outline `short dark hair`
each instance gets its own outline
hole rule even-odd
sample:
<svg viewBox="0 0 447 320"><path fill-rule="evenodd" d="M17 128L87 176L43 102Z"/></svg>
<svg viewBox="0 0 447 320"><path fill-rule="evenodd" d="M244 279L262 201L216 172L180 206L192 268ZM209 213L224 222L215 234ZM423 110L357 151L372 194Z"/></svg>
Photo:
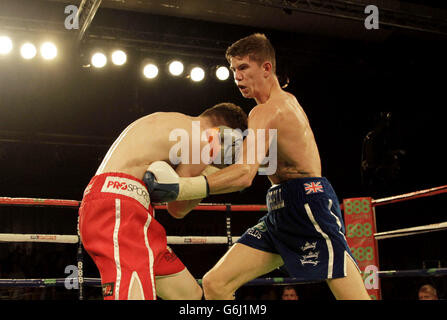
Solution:
<svg viewBox="0 0 447 320"><path fill-rule="evenodd" d="M215 105L212 107L205 110L200 116L203 117L208 117L212 122L215 126L221 125L225 125L231 128L236 129L240 129L243 133L247 128L248 124L247 115L242 108L232 103L227 102L223 102Z"/></svg>
<svg viewBox="0 0 447 320"><path fill-rule="evenodd" d="M237 41L227 48L225 56L228 62L231 63L231 58L236 57L244 57L248 55L250 59L256 61L259 65L268 60L272 63L272 69L275 74L276 72L276 57L274 48L268 38L264 34L256 33L249 36L243 38Z"/></svg>

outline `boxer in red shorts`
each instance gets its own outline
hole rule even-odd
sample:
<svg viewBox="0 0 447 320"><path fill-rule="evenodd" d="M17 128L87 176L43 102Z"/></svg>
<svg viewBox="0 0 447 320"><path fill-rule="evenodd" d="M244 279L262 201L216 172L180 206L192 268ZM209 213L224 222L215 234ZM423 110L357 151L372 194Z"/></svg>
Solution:
<svg viewBox="0 0 447 320"><path fill-rule="evenodd" d="M199 162L193 161L195 149L194 132L194 123L199 124L200 133L205 132L211 137L208 131L219 126L226 126L244 131L247 126L247 116L240 107L230 103L222 103L206 110L196 118L178 113L155 113L141 118L129 125L112 145L95 175L85 189L83 198L79 211L79 226L81 238L84 247L100 271L104 300L151 299L157 298L183 300L202 299L202 290L195 279L167 244L165 229L155 219L150 197L143 178L148 166L156 167L157 163L170 164L169 168L181 177L194 177L217 169L199 157ZM202 200L181 200L167 205L168 212L176 218L182 218ZM173 132L187 133L189 150L175 149L178 141L171 137ZM217 139L199 140L200 152L206 147L210 150L215 150L211 143L215 144ZM177 150L182 160L178 163L172 163L172 150Z"/></svg>

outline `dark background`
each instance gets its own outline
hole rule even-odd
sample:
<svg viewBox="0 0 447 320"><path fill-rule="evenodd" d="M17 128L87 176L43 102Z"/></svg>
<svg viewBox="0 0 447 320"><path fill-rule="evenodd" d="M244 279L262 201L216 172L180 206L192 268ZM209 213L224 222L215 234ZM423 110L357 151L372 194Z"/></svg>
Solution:
<svg viewBox="0 0 447 320"><path fill-rule="evenodd" d="M270 1L271 7L260 1L127 1L123 3L103 1L81 43L76 42L77 31L64 29L64 7L69 4L79 5L80 1L21 1L1 1L0 8L0 33L7 34L15 41L14 53L0 59L0 196L81 200L83 189L93 175L111 143L128 124L141 116L158 111L176 111L196 116L206 108L223 101L238 103L248 113L256 103L242 98L231 78L223 83L210 75L201 83L196 84L185 78L173 79L161 67L158 79L148 81L141 77L141 61L150 57L162 65L173 58L182 58L186 65L199 62L210 70L216 65L225 64L224 51L233 41L255 32L265 33L276 47L279 78L283 84L287 77L290 82L286 90L294 94L308 115L321 154L323 175L330 180L340 199L363 196L378 198L434 187L446 184L445 155L445 115L447 8L443 1L383 1L395 12L380 11L380 30L366 30L362 21L367 15L361 11L350 12L355 19L342 18L340 7L329 14L292 9L297 2ZM75 263L76 248L72 245L0 243L1 278L65 277L64 267ZM447 266L444 231L429 234L379 241L380 270L419 269L426 265ZM77 210L58 208L22 208L0 207L0 233L42 233L75 234ZM445 194L377 208L377 232L446 221ZM161 210L156 217L166 227L168 235L225 235L225 214L193 212L183 220L174 220ZM196 278L201 278L226 250L226 245L202 246L172 246ZM382 281L384 299L416 299L418 286L426 281L436 284L441 294L445 294L445 277L386 279ZM45 37L54 40L59 48L58 60L46 63L38 57L25 62L18 54L18 43L26 39L37 43ZM269 185L266 177L256 177L251 188L237 194L210 197L206 202L247 204L265 204L264 196ZM95 48L109 49L122 47L128 52L128 63L122 67L108 65L101 70L83 67L91 50ZM232 233L239 236L260 217L261 213L234 213L232 223ZM300 287L302 299L332 299L325 284L310 284ZM97 271L86 256L86 277L98 277ZM371 168L362 171L361 160L367 160ZM390 121L383 126L384 114L391 115ZM372 137L366 145L365 138L370 131ZM411 21L419 21L418 32ZM429 15L431 19L421 20L420 15Z"/></svg>

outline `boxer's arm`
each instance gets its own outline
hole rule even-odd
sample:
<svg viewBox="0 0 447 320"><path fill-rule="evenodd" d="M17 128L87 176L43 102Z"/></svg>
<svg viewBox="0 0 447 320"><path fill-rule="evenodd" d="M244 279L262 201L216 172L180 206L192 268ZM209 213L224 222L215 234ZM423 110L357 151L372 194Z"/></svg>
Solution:
<svg viewBox="0 0 447 320"><path fill-rule="evenodd" d="M269 150L269 129L276 129L275 124L278 114L278 110L275 106L269 105L261 105L254 108L250 113L248 119L248 136L244 139L242 156L242 164L234 164L227 167L214 174L207 176L210 194L220 194L240 191L250 186L257 173L263 159L267 154Z"/></svg>
<svg viewBox="0 0 447 320"><path fill-rule="evenodd" d="M186 200L167 202L167 209L170 215L175 218L179 219L183 218L187 214L203 200L201 199L196 199L192 200ZM203 171L205 166L204 164L193 165L189 165L179 164L176 170L177 174L181 177L191 177L200 175Z"/></svg>
<svg viewBox="0 0 447 320"><path fill-rule="evenodd" d="M248 135L244 140L242 154L242 161L240 158L236 164L230 166L206 177L203 176L198 173L188 173L186 177L180 178L176 172L168 165L162 161L155 162L149 166L143 178L154 201L171 202L189 201L182 204L177 208L172 207L173 215L177 214L179 218L185 215L202 199L210 194L215 194L228 193L242 190L250 186L263 160L269 152L270 143L269 130L277 128L273 125L277 122L278 112L276 106L259 105L250 112L248 119ZM200 200L195 202L193 199ZM274 156L276 162L276 153Z"/></svg>

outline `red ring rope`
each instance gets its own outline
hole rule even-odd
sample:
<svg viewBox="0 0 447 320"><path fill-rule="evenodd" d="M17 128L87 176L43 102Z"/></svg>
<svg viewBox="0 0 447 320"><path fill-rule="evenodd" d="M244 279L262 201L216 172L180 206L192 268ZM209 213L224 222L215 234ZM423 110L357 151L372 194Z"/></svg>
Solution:
<svg viewBox="0 0 447 320"><path fill-rule="evenodd" d="M71 200L51 199L29 198L20 198L0 197L0 205L12 205L39 206L54 206L73 207L78 208L81 202L82 201ZM377 206L414 199L422 197L432 196L438 194L447 193L447 185L432 188L385 198L372 200L372 205ZM266 205L240 205L203 203L197 206L192 210L203 211L225 211L229 208L230 211L236 212L236 211L240 212L267 211ZM166 209L166 205L159 204L155 204L154 209ZM341 202L341 210L343 206Z"/></svg>
<svg viewBox="0 0 447 320"><path fill-rule="evenodd" d="M442 186L419 191L404 194L385 198L374 200L372 200L372 205L374 206L378 206L387 204L392 203L399 202L412 199L440 194L445 193L447 192L447 185Z"/></svg>
<svg viewBox="0 0 447 320"><path fill-rule="evenodd" d="M42 206L54 206L75 207L79 207L81 202L80 201L72 200L50 199L28 198L16 198L4 197L0 197L0 205L19 205Z"/></svg>

